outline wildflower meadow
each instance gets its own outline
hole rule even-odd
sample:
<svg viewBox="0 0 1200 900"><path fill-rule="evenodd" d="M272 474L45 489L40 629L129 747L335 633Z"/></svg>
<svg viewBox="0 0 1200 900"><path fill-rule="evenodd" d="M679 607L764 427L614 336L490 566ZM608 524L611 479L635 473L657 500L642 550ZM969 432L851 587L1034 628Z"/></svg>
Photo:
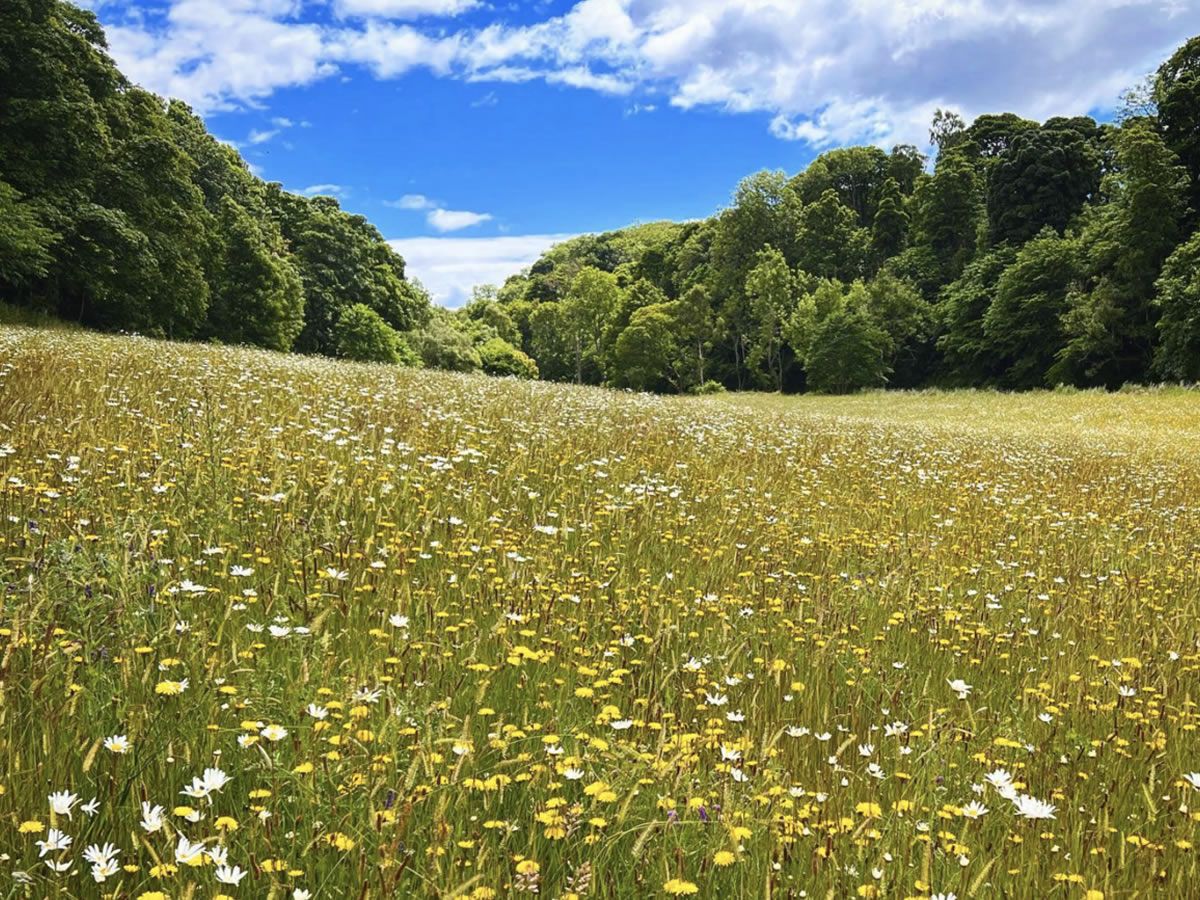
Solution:
<svg viewBox="0 0 1200 900"><path fill-rule="evenodd" d="M732 396L681 399L12 326L0 335L0 897L142 898L633 897L1114 898L1196 896L1200 823L1200 452L1200 395L1185 391L870 394L844 398Z"/></svg>

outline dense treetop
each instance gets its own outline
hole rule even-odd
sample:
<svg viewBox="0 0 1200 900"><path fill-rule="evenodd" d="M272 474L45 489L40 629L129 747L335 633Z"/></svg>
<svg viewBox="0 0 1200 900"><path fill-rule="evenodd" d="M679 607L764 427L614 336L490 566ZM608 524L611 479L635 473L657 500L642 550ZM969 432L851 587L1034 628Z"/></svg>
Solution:
<svg viewBox="0 0 1200 900"><path fill-rule="evenodd" d="M737 389L848 391L879 386L974 385L1021 389L1062 384L1113 387L1130 382L1200 380L1200 37L1181 47L1109 125L1082 116L1034 122L1009 113L979 116L972 124L940 110L931 126L932 159L915 147L848 147L825 152L798 174L759 172L742 181L727 208L702 221L650 223L564 242L499 288L480 288L464 310L436 310L375 227L328 197L300 197L255 177L235 150L215 139L188 108L129 85L106 54L104 36L93 15L60 0L11 0L0 9L0 299L98 327L405 364L665 391Z"/></svg>

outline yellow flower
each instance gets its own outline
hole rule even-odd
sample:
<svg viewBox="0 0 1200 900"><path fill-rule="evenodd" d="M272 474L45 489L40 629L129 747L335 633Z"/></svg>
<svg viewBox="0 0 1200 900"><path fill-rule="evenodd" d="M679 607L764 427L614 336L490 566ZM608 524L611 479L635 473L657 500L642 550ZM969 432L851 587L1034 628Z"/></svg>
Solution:
<svg viewBox="0 0 1200 900"><path fill-rule="evenodd" d="M736 863L736 858L735 854L727 850L722 850L714 854L713 861L716 866L721 867L726 867Z"/></svg>
<svg viewBox="0 0 1200 900"><path fill-rule="evenodd" d="M36 820L28 820L21 823L17 831L22 834L35 833L40 833L43 829L43 822Z"/></svg>
<svg viewBox="0 0 1200 900"><path fill-rule="evenodd" d="M535 861L530 859L526 859L519 862L516 867L516 871L520 874L525 875L536 873L540 871L540 865Z"/></svg>
<svg viewBox="0 0 1200 900"><path fill-rule="evenodd" d="M696 884L682 879L672 878L663 885L663 890L668 894L675 896L696 894L699 890Z"/></svg>
<svg viewBox="0 0 1200 900"><path fill-rule="evenodd" d="M159 891L147 891L149 892L144 892L138 895L138 900L169 900L168 895Z"/></svg>
<svg viewBox="0 0 1200 900"><path fill-rule="evenodd" d="M227 816L219 816L214 823L217 829L231 831L236 830L239 826L237 821L233 817Z"/></svg>

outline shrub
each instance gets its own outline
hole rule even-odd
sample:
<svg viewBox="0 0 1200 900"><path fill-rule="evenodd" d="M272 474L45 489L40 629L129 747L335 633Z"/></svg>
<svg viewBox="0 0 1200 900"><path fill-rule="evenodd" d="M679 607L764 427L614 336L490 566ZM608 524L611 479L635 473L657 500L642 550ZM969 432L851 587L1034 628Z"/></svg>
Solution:
<svg viewBox="0 0 1200 900"><path fill-rule="evenodd" d="M376 312L364 304L356 304L343 311L334 328L335 345L339 356L356 361L416 365L418 359L401 334L394 329Z"/></svg>
<svg viewBox="0 0 1200 900"><path fill-rule="evenodd" d="M501 376L510 376L527 379L537 379L539 374L538 368L533 359L504 339L497 337L486 341L477 348L483 371L490 375Z"/></svg>

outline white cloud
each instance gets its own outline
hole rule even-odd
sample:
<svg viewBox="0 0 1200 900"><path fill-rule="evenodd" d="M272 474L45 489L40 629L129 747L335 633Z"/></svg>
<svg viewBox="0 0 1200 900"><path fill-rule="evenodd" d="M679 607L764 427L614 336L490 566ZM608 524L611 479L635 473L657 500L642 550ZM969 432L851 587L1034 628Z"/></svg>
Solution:
<svg viewBox="0 0 1200 900"><path fill-rule="evenodd" d="M407 210L424 210L433 208L436 205L427 197L420 194L406 194L397 201L385 201L384 205L395 208Z"/></svg>
<svg viewBox="0 0 1200 900"><path fill-rule="evenodd" d="M473 82L544 82L653 101L662 96L679 109L705 107L766 114L773 135L823 146L862 140L883 144L903 140L923 142L930 112L940 104L970 116L986 111L1011 111L1035 118L1109 108L1121 92L1200 27L1200 3L1175 0L792 0L581 0L565 14L518 28L498 21L480 28L424 24L423 16L453 16L468 8L497 9L471 0L329 0L340 18L320 25L305 17L315 0L167 0L166 17L114 18L109 32L114 55L130 77L157 91L186 99L201 110L257 104L279 88L306 84L353 66L365 66L379 78L393 78L417 68Z"/></svg>
<svg viewBox="0 0 1200 900"><path fill-rule="evenodd" d="M250 132L248 138L248 142L253 145L256 145L268 142L280 133L280 129L261 130L255 129Z"/></svg>
<svg viewBox="0 0 1200 900"><path fill-rule="evenodd" d="M489 221L493 218L490 214L467 211L458 211L438 208L429 211L426 218L429 225L437 231L443 233L457 231L476 226Z"/></svg>
<svg viewBox="0 0 1200 900"><path fill-rule="evenodd" d="M317 184L306 187L299 191L300 194L310 197L321 195L341 199L348 195L349 189L337 184Z"/></svg>
<svg viewBox="0 0 1200 900"><path fill-rule="evenodd" d="M443 237L421 237L390 241L391 246L405 258L407 274L420 280L440 304L450 307L460 306L468 300L472 286L483 284L502 284L506 278L528 267L552 246L574 236L563 234L479 238Z"/></svg>
<svg viewBox="0 0 1200 900"><path fill-rule="evenodd" d="M400 19L411 19L425 17L447 17L459 15L478 6L477 0L335 0L334 7L338 14L345 17L378 17Z"/></svg>

